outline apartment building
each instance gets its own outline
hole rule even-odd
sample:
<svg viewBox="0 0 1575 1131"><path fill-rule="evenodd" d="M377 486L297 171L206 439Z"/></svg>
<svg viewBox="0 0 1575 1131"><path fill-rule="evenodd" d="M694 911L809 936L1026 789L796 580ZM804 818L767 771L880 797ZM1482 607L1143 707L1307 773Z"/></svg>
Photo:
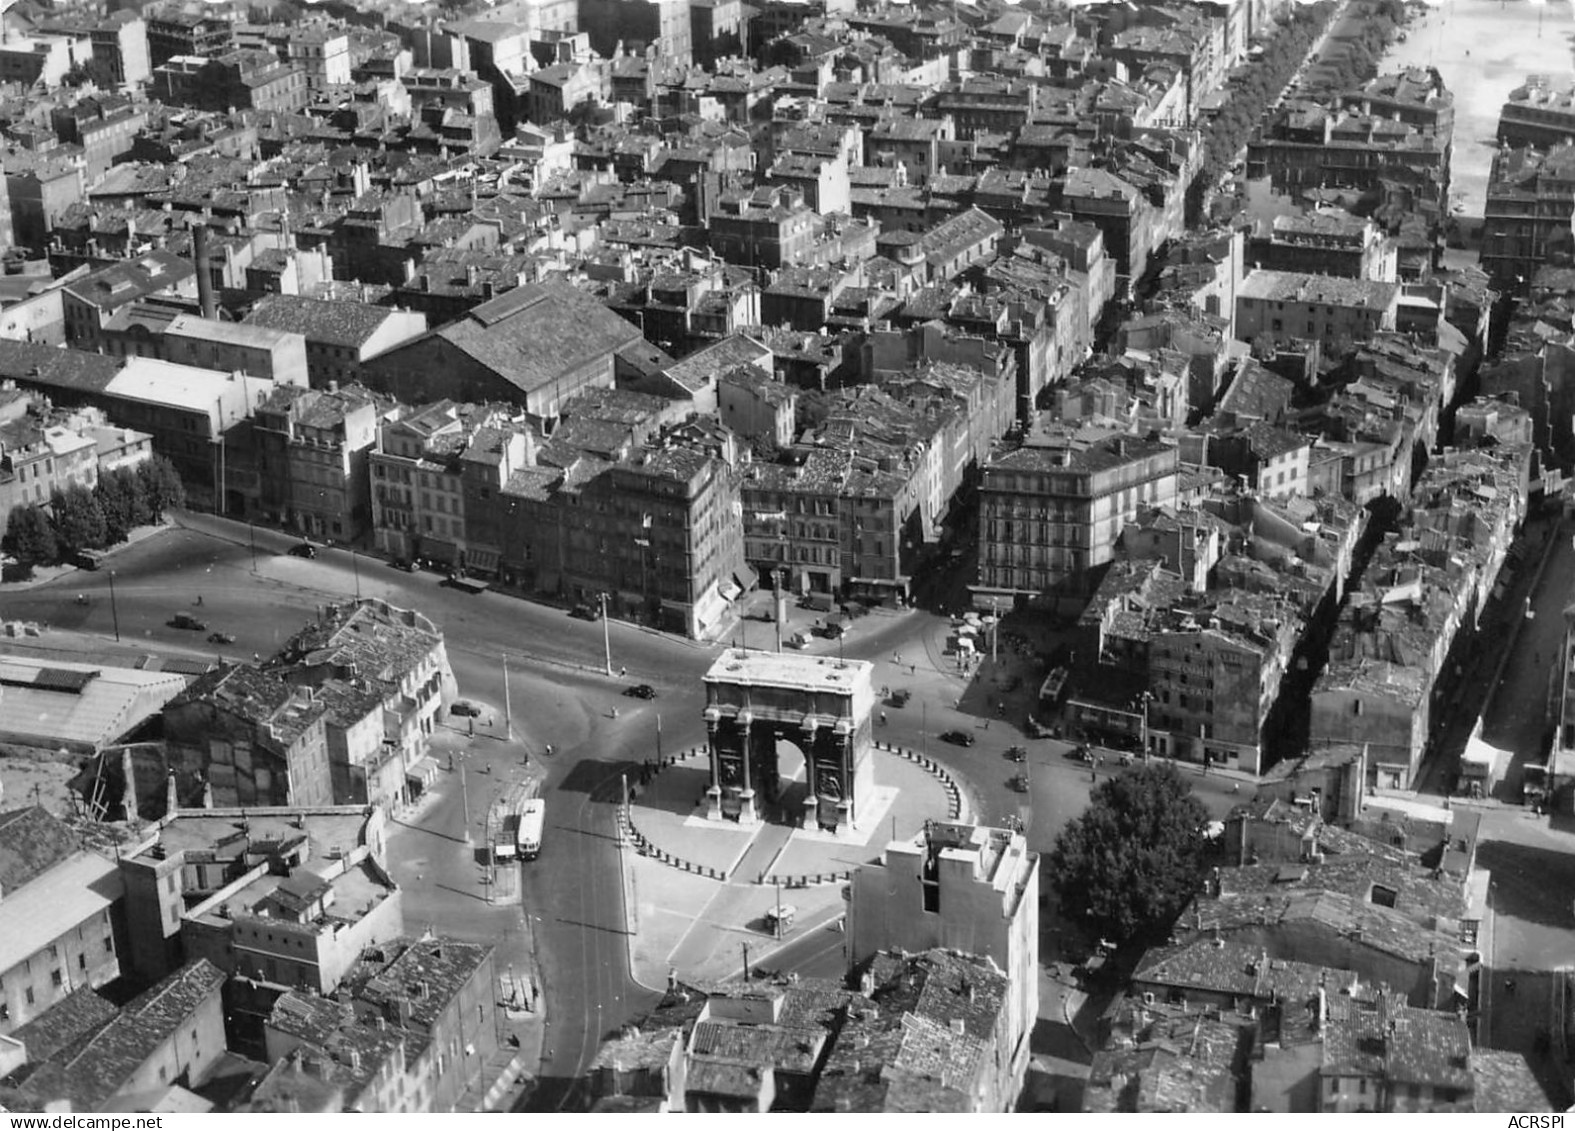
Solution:
<svg viewBox="0 0 1575 1131"><path fill-rule="evenodd" d="M1123 527L1144 507L1173 505L1176 497L1179 465L1178 449L1162 441L1120 435L1082 448L1031 443L994 453L984 465L979 491L980 559L978 581L970 587L976 603L995 599L1037 601L1060 590L1076 589L1086 584L1088 570L1111 560Z"/></svg>

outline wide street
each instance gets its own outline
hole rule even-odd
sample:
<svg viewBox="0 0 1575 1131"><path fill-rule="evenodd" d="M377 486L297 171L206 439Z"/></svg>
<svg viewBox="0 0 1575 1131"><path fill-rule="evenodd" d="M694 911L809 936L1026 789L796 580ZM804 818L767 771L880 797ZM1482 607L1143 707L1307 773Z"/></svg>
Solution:
<svg viewBox="0 0 1575 1131"><path fill-rule="evenodd" d="M1536 73L1559 77L1571 68L1570 34L1575 12L1568 0L1444 0L1430 4L1423 18L1410 25L1405 42L1392 42L1380 66L1383 74L1414 66L1436 66L1454 98L1455 120L1451 166L1451 191L1467 217L1483 217L1491 163L1497 149L1496 135L1499 111L1511 92Z"/></svg>
<svg viewBox="0 0 1575 1131"><path fill-rule="evenodd" d="M109 649L117 628L124 645L244 658L273 651L322 604L362 593L428 614L442 628L462 696L487 708L473 740L450 719L435 745L442 771L430 797L390 840L391 867L405 891L408 926L495 939L511 961L533 946L548 1016L536 1108L563 1104L602 1036L646 1011L656 994L631 980L614 814L620 776L647 758L704 742L702 675L725 645L689 642L624 623L608 625L614 677L606 676L602 624L572 619L565 611L494 593L474 595L443 585L437 574L398 572L379 559L334 548L309 561L285 553L297 538L210 516L182 515L177 528L117 552L100 573L79 572L4 596L3 616L99 637ZM1036 659L1008 649L969 684L942 652L947 621L929 612L882 609L859 619L840 649L848 658L874 661L876 686L907 686L915 696L906 708L889 710L880 738L927 752L959 777L976 817L990 822L1021 815L1033 847L1047 852L1060 828L1087 803L1091 771L1065 757L1066 743L1026 738L1021 729L1042 674ZM491 906L475 851L465 843L464 810L468 801L473 843L483 842L488 800L528 775L548 800L548 826L541 859L523 868L522 906ZM785 952L775 965L808 973L837 973L837 936L829 931L804 949ZM1195 785L1216 817L1243 798L1230 780L1213 774ZM233 645L211 646L203 633L173 628L166 623L182 610L237 638ZM745 619L730 634L753 647L775 647L773 626ZM1021 768L1005 756L1009 745L1028 746L1029 793L1014 793L1009 782ZM514 742L504 740L503 663L507 657ZM658 691L653 702L626 697L621 691L639 681ZM967 730L977 741L966 749L938 738L948 730ZM464 795L445 758L451 749L466 766ZM840 646L817 639L811 652L836 652ZM752 606L762 612L770 601L761 593Z"/></svg>

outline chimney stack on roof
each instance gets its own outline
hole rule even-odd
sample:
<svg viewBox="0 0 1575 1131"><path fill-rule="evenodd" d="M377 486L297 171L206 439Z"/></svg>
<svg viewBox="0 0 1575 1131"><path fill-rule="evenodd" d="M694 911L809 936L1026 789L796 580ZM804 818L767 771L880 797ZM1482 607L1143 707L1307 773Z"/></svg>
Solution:
<svg viewBox="0 0 1575 1131"><path fill-rule="evenodd" d="M193 262L197 278L197 287L201 314L204 319L212 319L216 317L216 305L211 276L208 266L208 231L206 225L200 222L193 227Z"/></svg>

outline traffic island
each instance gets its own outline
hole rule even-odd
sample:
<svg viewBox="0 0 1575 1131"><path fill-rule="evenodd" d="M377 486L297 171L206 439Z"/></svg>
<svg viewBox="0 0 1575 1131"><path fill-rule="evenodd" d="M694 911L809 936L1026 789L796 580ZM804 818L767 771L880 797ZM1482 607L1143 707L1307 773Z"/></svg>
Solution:
<svg viewBox="0 0 1575 1131"><path fill-rule="evenodd" d="M632 790L626 817L628 839L640 855L683 872L719 882L774 884L796 887L843 881L853 867L875 857L889 840L915 836L930 819L967 819L959 786L943 766L916 752L879 743L872 746L872 789L862 820L835 832L793 826L784 819L795 813L794 798L804 790L802 765L783 764L791 773L776 805L765 808L766 819L750 826L712 820L707 814L709 758L703 747L654 764Z"/></svg>

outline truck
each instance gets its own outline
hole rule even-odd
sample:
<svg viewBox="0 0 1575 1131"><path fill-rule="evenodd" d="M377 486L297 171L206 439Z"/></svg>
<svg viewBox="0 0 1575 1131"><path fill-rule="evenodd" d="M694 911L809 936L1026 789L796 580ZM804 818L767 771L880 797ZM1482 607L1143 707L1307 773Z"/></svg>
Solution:
<svg viewBox="0 0 1575 1131"><path fill-rule="evenodd" d="M1547 806L1548 798L1549 766L1544 763L1526 763L1522 769L1522 781L1521 785L1522 803L1539 811Z"/></svg>
<svg viewBox="0 0 1575 1131"><path fill-rule="evenodd" d="M525 860L533 860L539 855L544 827L545 807L544 799L532 798L525 802L519 814L517 830L517 848L519 856Z"/></svg>
<svg viewBox="0 0 1575 1131"><path fill-rule="evenodd" d="M472 594L478 594L486 592L489 587L489 583L483 580L467 577L457 572L451 572L447 578L445 584L450 587Z"/></svg>

